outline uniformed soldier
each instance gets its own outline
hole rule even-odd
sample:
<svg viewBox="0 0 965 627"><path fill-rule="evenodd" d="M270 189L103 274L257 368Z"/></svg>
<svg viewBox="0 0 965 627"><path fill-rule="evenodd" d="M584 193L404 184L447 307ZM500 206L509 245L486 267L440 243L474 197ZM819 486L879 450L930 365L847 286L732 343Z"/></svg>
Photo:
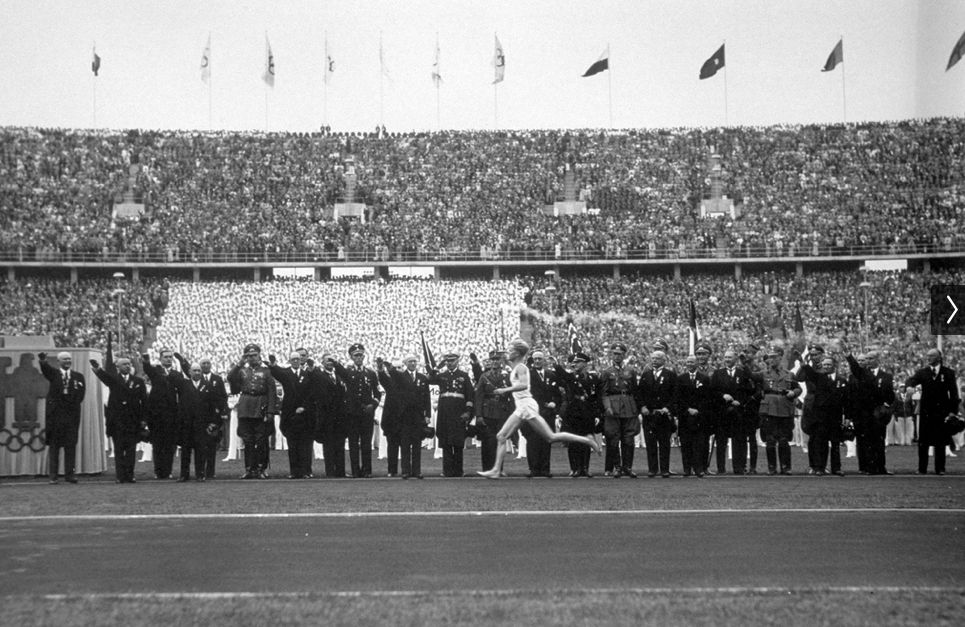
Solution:
<svg viewBox="0 0 965 627"><path fill-rule="evenodd" d="M268 422L276 412L277 398L276 383L267 366L262 364L260 346L252 343L245 346L243 359L228 373L227 378L232 394L239 394L239 399L236 407L238 418L237 435L243 440L244 448L245 474L241 475L243 479L268 479L263 451L267 445Z"/></svg>
<svg viewBox="0 0 965 627"><path fill-rule="evenodd" d="M564 390L564 406L561 412L562 418L562 431L590 437L596 430L602 410L598 394L600 386L600 380L598 375L587 370L590 358L586 353L578 352L571 356L570 363L573 371L569 372L560 365L556 365L555 369ZM569 477L593 477L589 470L589 462L591 454L590 446L577 443L570 443L567 448L571 471Z"/></svg>
<svg viewBox="0 0 965 627"><path fill-rule="evenodd" d="M370 478L372 472L371 449L375 423L374 415L382 394L379 387L377 372L363 365L366 350L362 344L357 343L349 346L349 354L353 363L346 367L336 362L335 367L337 374L344 380L346 387L345 403L346 421L349 443L349 455L353 478Z"/></svg>
<svg viewBox="0 0 965 627"><path fill-rule="evenodd" d="M485 371L481 374L476 383L474 397L474 409L476 413L477 434L481 442L481 463L483 470L493 468L496 456L497 440L496 434L501 430L506 420L514 410L512 396L505 394L495 394L496 389L510 386L509 375L504 368L505 353L495 350L489 353Z"/></svg>
<svg viewBox="0 0 965 627"><path fill-rule="evenodd" d="M623 363L627 353L626 344L614 343L610 351L612 364L600 373L601 379L599 393L604 411L604 419L603 431L607 446L606 453L607 457L612 459L614 479L624 476L632 478L638 477L633 470L635 438L640 432L640 422L637 403L639 374L634 368Z"/></svg>
<svg viewBox="0 0 965 627"><path fill-rule="evenodd" d="M793 434L794 418L794 401L801 393L801 389L794 377L782 364L783 358L783 349L775 347L768 352L766 359L767 367L763 373L763 396L759 412L762 418L761 428L764 438L769 476L779 472L783 475L791 475L790 440Z"/></svg>
<svg viewBox="0 0 965 627"><path fill-rule="evenodd" d="M464 477L463 452L466 436L466 427L472 416L474 405L473 388L469 375L458 367L459 355L453 351L444 355L445 368L441 370L429 370L429 383L439 387L439 396L436 426L438 443L443 452L443 477Z"/></svg>

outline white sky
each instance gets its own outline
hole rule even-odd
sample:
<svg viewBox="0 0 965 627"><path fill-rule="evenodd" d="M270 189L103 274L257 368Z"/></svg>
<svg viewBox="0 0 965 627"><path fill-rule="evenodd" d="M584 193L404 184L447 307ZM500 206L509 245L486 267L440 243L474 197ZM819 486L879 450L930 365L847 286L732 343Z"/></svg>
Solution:
<svg viewBox="0 0 965 627"><path fill-rule="evenodd" d="M277 79L267 96L267 118L269 130L311 131L327 121L335 130L370 130L383 119L389 130L437 129L436 94L430 75L438 32L444 82L439 93L442 128L494 128L497 107L499 128L577 128L610 126L608 103L612 83L613 127L709 126L725 124L725 72L728 124L750 125L842 121L842 77L846 87L847 121L897 119L941 115L960 116L965 110L965 60L945 73L949 53L965 29L965 1L955 0L397 0L316 1L0 0L0 126L90 127L93 123L96 81L96 126L116 128L209 128L208 87L200 81L200 57L210 31L212 40L212 128L265 130L266 89L262 79L266 31L275 56ZM700 65L726 40L726 70L703 82L697 78ZM507 58L506 79L493 90L493 33L498 34ZM840 35L844 37L844 64L828 74L819 71ZM611 72L584 79L579 76L610 45ZM326 94L322 79L326 33L337 70ZM381 31L389 74L380 100L379 37ZM92 43L103 60L98 79L90 71Z"/></svg>

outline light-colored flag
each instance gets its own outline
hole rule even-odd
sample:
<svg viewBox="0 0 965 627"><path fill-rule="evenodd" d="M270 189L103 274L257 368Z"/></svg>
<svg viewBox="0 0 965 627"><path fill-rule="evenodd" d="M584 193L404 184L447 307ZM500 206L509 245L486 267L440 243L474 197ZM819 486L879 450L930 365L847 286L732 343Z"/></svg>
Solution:
<svg viewBox="0 0 965 627"><path fill-rule="evenodd" d="M266 52L264 72L262 76L263 80L268 86L273 87L275 79L275 63L270 43L266 34L265 38L266 40Z"/></svg>
<svg viewBox="0 0 965 627"><path fill-rule="evenodd" d="M325 70L323 79L325 84L329 84L335 71L335 62L334 60L326 39L325 46Z"/></svg>
<svg viewBox="0 0 965 627"><path fill-rule="evenodd" d="M210 62L211 64L211 39L209 34L206 45L203 50L201 62L201 81L207 84L209 82L211 75Z"/></svg>
<svg viewBox="0 0 965 627"><path fill-rule="evenodd" d="M433 82L436 87L439 87L442 81L440 59L440 47L437 39L435 50L435 55L433 64L431 77Z"/></svg>
<svg viewBox="0 0 965 627"><path fill-rule="evenodd" d="M493 84L504 81L505 67L505 55L501 44L497 36L495 36L495 48L493 60L494 72L494 79Z"/></svg>

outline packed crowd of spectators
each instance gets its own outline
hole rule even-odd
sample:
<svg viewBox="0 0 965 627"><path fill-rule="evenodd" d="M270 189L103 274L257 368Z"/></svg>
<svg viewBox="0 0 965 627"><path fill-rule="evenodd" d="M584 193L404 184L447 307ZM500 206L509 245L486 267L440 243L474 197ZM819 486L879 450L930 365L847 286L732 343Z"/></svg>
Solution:
<svg viewBox="0 0 965 627"><path fill-rule="evenodd" d="M166 281L149 280L123 283L124 292L120 295L121 315L120 326L122 337L117 341L118 283L109 279L82 280L74 284L66 280L43 279L0 281L0 300L3 310L0 320L0 335L52 335L57 347L90 347L106 351L108 331L113 335L111 350L137 356L147 337L152 337L166 305L168 296Z"/></svg>
<svg viewBox="0 0 965 627"><path fill-rule="evenodd" d="M543 277L527 280L529 309L523 310L533 327L533 341L546 346L561 359L570 351L571 322L585 351L595 357L604 357L611 342L625 342L641 362L646 363L654 341L661 338L669 344L671 357L680 362L689 350L690 299L694 299L698 331L714 347L717 358L728 347L742 348L753 343L763 348L774 342L792 344L804 342L832 343L839 339L853 352L875 348L882 356L881 364L897 373L909 373L922 366L924 353L937 344L929 329L930 285L965 282L965 271L924 274L909 272L817 272L798 277L792 274L770 273L746 276L739 280L715 275L691 275L678 279L649 276L626 276L622 278L564 278L551 281ZM960 337L943 337L946 364L956 369L965 367L965 344ZM798 310L803 334L795 331Z"/></svg>
<svg viewBox="0 0 965 627"><path fill-rule="evenodd" d="M347 363L349 346L362 342L371 358L400 359L408 355L423 356L420 331L437 361L446 352L457 352L467 365L470 351L482 356L520 333L519 314L524 289L516 281L438 281L410 279L406 280L343 280L323 282L295 280L237 283L221 282L171 283L170 301L158 331L154 349L171 348L192 359L209 356L215 368L223 373L240 360L243 346L252 341L260 345L264 354L275 354L283 363L294 348L305 347L316 360L327 352Z"/></svg>
<svg viewBox="0 0 965 627"><path fill-rule="evenodd" d="M81 131L23 128L0 128L0 255L42 256L54 253L152 255L186 261L220 255L301 255L323 259L420 259L522 257L552 258L842 254L857 250L882 254L948 250L965 246L965 118L839 125L604 131L451 131L405 134L295 134L159 131ZM738 202L737 218L700 218L700 200L709 193L710 154L721 155L723 191ZM561 194L565 169L573 171L591 213L555 218L541 210ZM370 207L367 221L329 218L335 203L344 199L347 158L351 157L357 179L357 199ZM148 209L139 219L112 219L112 203L125 190L131 164L139 167L133 190Z"/></svg>

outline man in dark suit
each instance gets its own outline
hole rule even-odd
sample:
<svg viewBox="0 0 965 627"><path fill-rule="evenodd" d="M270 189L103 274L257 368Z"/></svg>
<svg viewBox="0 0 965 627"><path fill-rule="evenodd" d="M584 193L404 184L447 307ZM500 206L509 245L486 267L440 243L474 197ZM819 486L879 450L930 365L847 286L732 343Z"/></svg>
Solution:
<svg viewBox="0 0 965 627"><path fill-rule="evenodd" d="M380 374L380 380L387 392L386 407L391 400L396 424L393 430L397 431L401 458L401 475L403 479L414 478L422 479L421 462L421 445L431 413L431 406L428 377L417 371L418 359L414 356L410 356L405 359L401 368L394 367L383 362ZM393 470L391 455L389 471Z"/></svg>
<svg viewBox="0 0 965 627"><path fill-rule="evenodd" d="M737 352L731 348L723 353L723 367L716 369L709 380L714 394L712 398L715 424L714 437L716 449L716 474L726 474L727 448L728 440L733 439L732 467L735 474L744 474L746 470L747 448L747 441L739 436L745 429L745 419L755 388L750 372L740 364Z"/></svg>
<svg viewBox="0 0 965 627"><path fill-rule="evenodd" d="M212 371L212 363L210 358L204 357L200 360L202 375L210 390L215 402L215 406L222 419L222 426L219 432L219 440L215 442L216 450L227 451L230 434L230 411L227 404L228 396L226 384L222 376ZM210 465L211 475L206 477L210 479L214 477L214 465Z"/></svg>
<svg viewBox="0 0 965 627"><path fill-rule="evenodd" d="M391 373L402 368L402 362L389 363L378 357L376 371L379 383L386 393L382 408L381 419L379 424L387 442L387 476L391 478L398 476L399 456L401 445L402 432L401 413L402 400L393 380Z"/></svg>
<svg viewBox="0 0 965 627"><path fill-rule="evenodd" d="M705 472L706 458L702 456L701 440L703 431L702 422L710 413L712 395L710 380L707 375L699 371L696 357L692 355L685 358L685 371L677 376L676 403L675 412L679 420L679 428L678 432L684 476L693 476L702 477Z"/></svg>
<svg viewBox="0 0 965 627"><path fill-rule="evenodd" d="M139 377L133 374L131 360L125 357L120 357L112 364L106 364L103 370L95 359L90 361L95 374L109 389L109 397L105 413L106 435L112 439L115 459L116 483L135 483L134 473L136 458L136 449L142 425L146 426L144 411L147 395L145 382Z"/></svg>
<svg viewBox="0 0 965 627"><path fill-rule="evenodd" d="M190 480L190 461L193 453L195 461L195 475L198 481L205 481L209 474L208 465L213 462L214 449L221 425L221 418L217 411L216 398L210 386L204 379L200 364L188 364L188 377L178 380L179 410L178 443L181 449L181 456L179 482L186 482Z"/></svg>
<svg viewBox="0 0 965 627"><path fill-rule="evenodd" d="M808 410L802 416L802 430L809 436L808 443L809 474L824 476L832 443L840 444L840 438L834 438L835 431L839 431L844 412L843 399L836 376L836 365L832 357L824 357L822 353L810 355L806 353L796 379L807 384ZM840 455L836 464L832 463L832 473L843 474L840 469Z"/></svg>
<svg viewBox="0 0 965 627"><path fill-rule="evenodd" d="M954 370L942 365L942 353L936 349L930 349L926 354L927 367L920 369L911 377L906 380L906 386L910 389L920 385L922 389L921 393L918 438L918 474L927 474L929 447L934 447L934 472L940 476L945 473L946 447L952 440L945 429L945 420L951 414L958 414L960 399Z"/></svg>
<svg viewBox="0 0 965 627"><path fill-rule="evenodd" d="M352 362L346 367L335 361L336 372L345 382L345 405L346 423L349 442L349 455L353 478L370 478L372 473L371 454L372 441L374 430L374 414L381 398L381 393L375 371L364 366L365 348L361 343L349 346L349 352Z"/></svg>
<svg viewBox="0 0 965 627"><path fill-rule="evenodd" d="M154 462L155 477L159 479L167 479L171 477L173 468L173 460L176 447L179 418L178 397L179 384L183 377L179 371L173 367L174 355L173 351L163 348L160 352L160 366L151 365L149 354L142 354L142 366L145 374L151 383L151 389L147 399L146 411Z"/></svg>
<svg viewBox="0 0 965 627"><path fill-rule="evenodd" d="M677 376L675 372L666 366L667 356L661 349L650 353L651 367L641 374L639 389L639 403L648 463L648 477L654 477L659 472L663 478L670 478L670 445L671 435L676 429L676 423L673 414L676 404L676 392Z"/></svg>
<svg viewBox="0 0 965 627"><path fill-rule="evenodd" d="M212 364L210 358L202 358L199 363L206 401L209 410L221 421L213 427L209 422L204 422L204 433L197 433L196 447L196 464L200 462L204 472L203 477L206 481L215 478L215 469L218 450L227 450L227 438L230 427L230 411L227 404L228 397L226 385L223 378L212 371ZM174 356L180 364L185 377L190 377L191 369L191 363L184 357L175 351Z"/></svg>
<svg viewBox="0 0 965 627"><path fill-rule="evenodd" d="M298 351L293 351L289 356L289 368L283 368L277 365L274 355L269 355L269 369L272 375L281 385L284 392L281 407L280 430L287 441L290 466L289 479L310 478L313 452L313 437L315 426L319 388L315 374L308 371L302 362L302 357Z"/></svg>
<svg viewBox="0 0 965 627"><path fill-rule="evenodd" d="M77 483L77 476L73 473L77 458L77 438L80 431L80 406L87 391L87 386L83 375L71 368L73 362L69 352L57 353L57 362L60 367L56 369L47 363L47 353L41 353L37 355L40 359L40 371L50 384L47 393L47 410L44 427L44 438L48 447L47 457L51 483L57 483L57 475L60 465L60 449L64 449L64 479L69 483Z"/></svg>
<svg viewBox="0 0 965 627"><path fill-rule="evenodd" d="M873 420L869 426L867 437L867 446L870 451L872 459L880 460L875 470L877 474L888 474L885 463L886 457L886 440L887 428L893 416L893 404L895 396L893 376L879 366L879 354L875 351L869 351L866 355L866 365L875 384L875 395L873 415Z"/></svg>
<svg viewBox="0 0 965 627"><path fill-rule="evenodd" d="M852 375L850 381L849 394L852 399L851 405L854 410L854 424L855 428L859 471L863 474L879 475L892 474L887 470L885 461L884 440L885 428L877 426L877 414L881 411L880 394L877 381L869 366L867 354L860 354L856 357L848 353L847 359ZM893 388L892 395L888 400L889 405L893 398ZM880 435L881 445L876 442Z"/></svg>
<svg viewBox="0 0 965 627"><path fill-rule="evenodd" d="M532 366L530 370L530 391L538 405L540 414L544 419L551 430L556 430L556 421L561 409L563 391L555 371L546 367L545 353L540 349L532 352ZM524 421L519 430L526 439L527 453L527 461L531 477L551 477L551 443L541 438L528 422Z"/></svg>
<svg viewBox="0 0 965 627"><path fill-rule="evenodd" d="M345 478L345 446L347 435L345 408L345 384L335 370L335 358L330 354L323 354L322 359L322 367L318 372L317 382L319 387L315 436L315 440L323 445L324 464L326 478Z"/></svg>
<svg viewBox="0 0 965 627"><path fill-rule="evenodd" d="M72 369L72 358L69 352L61 352L57 354L58 368L54 368L47 363L45 353L38 353L42 375L50 382L46 402L45 425L45 441L48 447L48 455L50 483L57 483L60 455L60 448L64 449L64 470L65 480L70 483L78 483L75 475L76 449L79 433L81 405L86 393L86 384L84 376Z"/></svg>

